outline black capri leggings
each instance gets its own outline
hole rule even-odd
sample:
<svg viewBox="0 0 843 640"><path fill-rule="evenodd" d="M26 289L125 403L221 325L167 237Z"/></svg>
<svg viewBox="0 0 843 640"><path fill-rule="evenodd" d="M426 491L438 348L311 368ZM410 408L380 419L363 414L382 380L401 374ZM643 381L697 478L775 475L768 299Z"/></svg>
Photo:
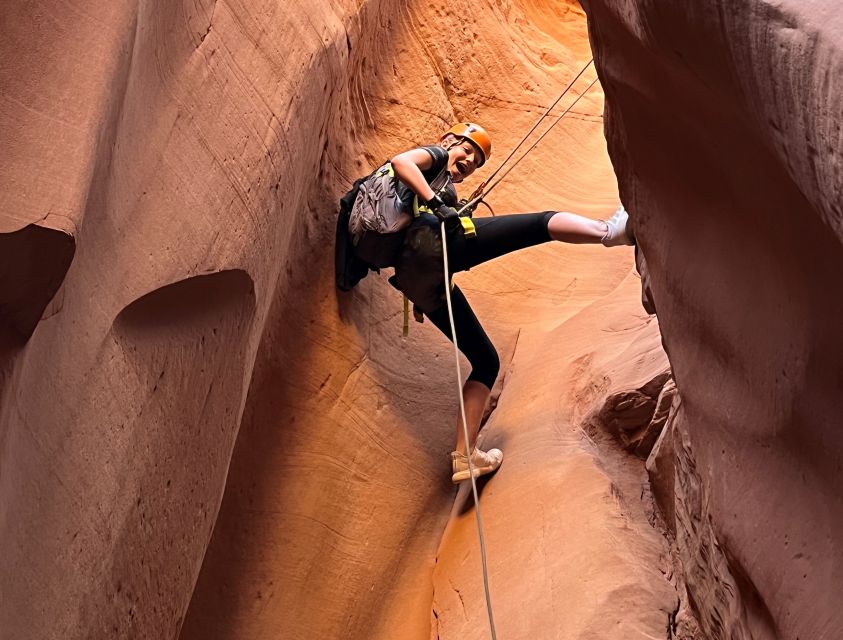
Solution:
<svg viewBox="0 0 843 640"><path fill-rule="evenodd" d="M444 299L444 279L438 219L431 215L425 214L417 219L408 230L403 250L396 263L395 283L424 313L443 334L452 339L447 309ZM543 243L551 239L548 230L548 222L555 212L505 215L474 220L476 231L475 238L465 238L460 228L448 233L449 267L452 273L466 270L511 252ZM491 390L497 377L500 366L498 354L461 290L455 286L452 291L452 303L459 348L469 361L473 369L468 379L478 381Z"/></svg>

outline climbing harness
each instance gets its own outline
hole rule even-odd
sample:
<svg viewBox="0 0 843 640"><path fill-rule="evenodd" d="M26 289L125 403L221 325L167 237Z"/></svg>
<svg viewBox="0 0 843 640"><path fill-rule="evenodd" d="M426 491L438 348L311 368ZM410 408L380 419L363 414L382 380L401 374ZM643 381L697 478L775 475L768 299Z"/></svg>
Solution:
<svg viewBox="0 0 843 640"><path fill-rule="evenodd" d="M460 414L465 444L465 453L467 458L479 538L485 598L491 636L492 640L497 640L489 583L485 538L475 474L475 469L472 459L462 388L460 357L451 296L451 276L449 272L445 221L440 222L440 234L443 257L443 269L445 281L445 295L455 356ZM490 177L482 183L478 189L461 208L458 212L461 220L471 218L461 216L466 211L473 212L474 207L516 167L562 119L597 81L596 78L539 138L483 193L484 187L498 174L541 123L545 119L592 63L593 58L583 68L546 112L541 117ZM406 324L406 297L405 299L405 328Z"/></svg>
<svg viewBox="0 0 843 640"><path fill-rule="evenodd" d="M463 233L466 238L472 238L476 236L476 227L470 215L460 215L459 220ZM409 316L410 310L409 299L404 295L402 337L408 337L409 333ZM413 213L414 217L418 217L423 213L434 214L427 205L421 203L419 197L416 195L413 202ZM413 304L413 315L416 322L423 323L424 317L421 311ZM435 196L441 196L447 188L447 184L440 189L434 189Z"/></svg>
<svg viewBox="0 0 843 640"><path fill-rule="evenodd" d="M468 215L460 215L459 222L463 229L463 232L467 238L473 238L476 234L476 228L472 218ZM414 217L419 217L423 213L428 213L433 214L433 211L426 205L420 203L418 195L416 196L413 203L413 213ZM447 186L446 186L438 190L434 189L435 196L442 196Z"/></svg>

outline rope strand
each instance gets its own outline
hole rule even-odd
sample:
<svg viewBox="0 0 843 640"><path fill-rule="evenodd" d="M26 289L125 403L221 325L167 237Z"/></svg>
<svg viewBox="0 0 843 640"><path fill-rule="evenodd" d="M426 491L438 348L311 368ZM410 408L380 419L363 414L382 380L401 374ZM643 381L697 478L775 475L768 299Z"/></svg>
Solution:
<svg viewBox="0 0 843 640"><path fill-rule="evenodd" d="M450 282L445 225L444 221L439 225L443 251L443 266L445 277L446 300L449 316L452 340L454 347L457 375L458 392L463 430L471 484L475 507L475 512L479 535L484 587L489 624L492 640L497 640L489 584L485 541L479 500L474 472L475 467L472 462L462 389L461 370L450 289Z"/></svg>
<svg viewBox="0 0 843 640"><path fill-rule="evenodd" d="M593 62L593 58L591 58L575 77L569 83L556 100L551 105L513 149L500 165L484 182L486 183L491 182L497 174L515 154L519 149L540 125L573 86L576 82Z"/></svg>
<svg viewBox="0 0 843 640"><path fill-rule="evenodd" d="M472 195L471 199L457 212L461 214L465 211L473 208L485 198L541 141L571 110L588 91L599 81L596 77L589 85L565 110L557 119L538 139L535 143L531 146L496 180L484 191L485 186L488 184L492 177L498 173L513 155L514 151L507 158L495 172L486 180L481 185ZM545 118L548 114L544 114L539 122ZM524 140L522 140L516 148L520 147ZM567 92L572 85L566 88Z"/></svg>
<svg viewBox="0 0 843 640"><path fill-rule="evenodd" d="M486 546L480 504L471 452L463 394L459 351L451 298L451 291L445 225L443 220L439 226L443 252L443 268L445 279L446 302L448 311L452 340L454 348L460 411L471 485L479 537L484 589L489 626L492 640L497 640L489 583ZM509 174L548 134L596 83L597 79L593 80L590 84L521 156L483 193L483 187L497 175L573 86L593 61L593 58L583 68L542 116L495 171L478 189L467 204L461 209L460 213L477 204Z"/></svg>
<svg viewBox="0 0 843 640"><path fill-rule="evenodd" d="M504 174L489 186L486 192L486 196L493 189L539 144L556 125L560 122L597 82L599 78L595 78L588 86L565 110L551 126L537 139L535 143L526 150L507 170Z"/></svg>

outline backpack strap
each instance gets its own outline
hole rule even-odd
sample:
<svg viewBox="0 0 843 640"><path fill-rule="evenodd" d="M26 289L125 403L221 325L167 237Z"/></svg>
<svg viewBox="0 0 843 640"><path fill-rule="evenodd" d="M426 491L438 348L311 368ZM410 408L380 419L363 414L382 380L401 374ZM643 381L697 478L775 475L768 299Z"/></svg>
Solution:
<svg viewBox="0 0 843 640"><path fill-rule="evenodd" d="M429 184L435 195L441 195L447 187L447 163ZM434 213L425 205L420 203L419 195L415 195L413 202L413 216L418 218L421 213Z"/></svg>

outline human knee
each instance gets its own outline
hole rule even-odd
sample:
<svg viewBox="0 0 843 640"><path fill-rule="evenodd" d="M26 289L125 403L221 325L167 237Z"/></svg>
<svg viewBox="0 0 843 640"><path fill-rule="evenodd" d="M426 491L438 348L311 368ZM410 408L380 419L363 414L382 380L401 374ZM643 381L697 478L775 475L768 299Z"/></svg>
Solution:
<svg viewBox="0 0 843 640"><path fill-rule="evenodd" d="M472 371L469 376L469 380L474 380L483 384L490 389L493 387L498 375L500 368L500 361L496 350L492 348L480 358L471 359Z"/></svg>

